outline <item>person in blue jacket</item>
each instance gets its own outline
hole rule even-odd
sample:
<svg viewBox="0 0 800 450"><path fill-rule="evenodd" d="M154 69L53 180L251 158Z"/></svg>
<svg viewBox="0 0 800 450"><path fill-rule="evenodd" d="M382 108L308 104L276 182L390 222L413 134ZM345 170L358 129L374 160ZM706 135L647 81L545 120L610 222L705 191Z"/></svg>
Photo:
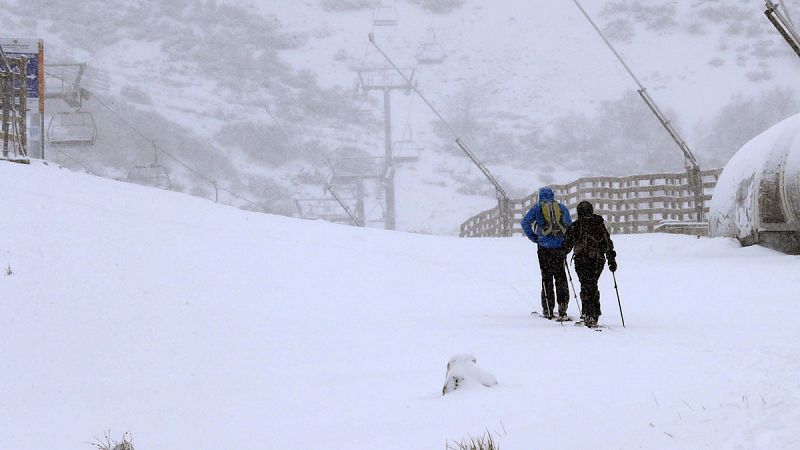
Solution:
<svg viewBox="0 0 800 450"><path fill-rule="evenodd" d="M549 319L554 318L556 297L558 301L558 311L559 319L566 319L569 299L569 291L565 269L566 261L566 253L563 247L564 239L567 229L572 222L569 211L565 206L555 200L553 189L546 187L539 189L538 203L531 208L521 221L522 228L528 239L538 245L538 258L542 280L542 289L541 298L544 315ZM555 290L553 285L555 281Z"/></svg>

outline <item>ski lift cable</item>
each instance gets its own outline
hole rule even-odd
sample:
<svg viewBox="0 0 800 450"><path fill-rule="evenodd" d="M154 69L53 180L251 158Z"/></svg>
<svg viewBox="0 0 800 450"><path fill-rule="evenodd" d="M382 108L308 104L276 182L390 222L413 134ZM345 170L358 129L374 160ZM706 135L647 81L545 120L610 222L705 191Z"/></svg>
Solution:
<svg viewBox="0 0 800 450"><path fill-rule="evenodd" d="M364 52L362 60L364 65L368 64L367 63L367 59L369 55L369 45L365 45L364 50ZM373 10L373 14L371 20L370 33L374 33L376 27L374 17L375 19L375 11L377 10Z"/></svg>
<svg viewBox="0 0 800 450"><path fill-rule="evenodd" d="M380 202L376 202L370 210L365 213L365 219L371 216L373 212L375 212L379 207L382 208L382 204Z"/></svg>
<svg viewBox="0 0 800 450"><path fill-rule="evenodd" d="M175 156L159 147L158 151L176 162L202 179L214 185L218 189L236 198L260 209L263 210L263 206L251 200L240 195L221 185L214 179L201 173L184 162Z"/></svg>
<svg viewBox="0 0 800 450"><path fill-rule="evenodd" d="M119 120L143 139L156 147L156 151L165 155L202 179L214 185L220 190L229 194L234 197L260 209L263 210L263 206L234 192L218 183L215 179L200 172L172 154L157 146L155 140L151 139L129 122L117 112L103 101L98 95L94 94L91 98L97 101L102 106L114 115Z"/></svg>
<svg viewBox="0 0 800 450"><path fill-rule="evenodd" d="M65 79L65 77L59 74L54 73L50 71L45 70L45 75L55 78L65 83L74 87L78 86L77 85L74 81Z"/></svg>
<svg viewBox="0 0 800 450"><path fill-rule="evenodd" d="M292 136L286 129L283 125L272 112L268 105L264 104L264 108L269 116L278 128L283 139L285 144L290 147L295 147L293 143L294 140ZM309 151L305 148L300 145L296 146L310 163L314 160L312 156Z"/></svg>
<svg viewBox="0 0 800 450"><path fill-rule="evenodd" d="M582 6L578 0L573 0L574 3L604 42L638 86L640 95L650 109L654 113L676 143L691 166L696 169L699 169L696 158L682 138L674 128L668 119L648 93L646 89L614 47L608 40L590 16Z"/></svg>
<svg viewBox="0 0 800 450"><path fill-rule="evenodd" d="M573 0L573 2L625 69L638 86L638 93L647 106L656 117L678 147L684 158L684 163L687 170L688 180L690 187L695 199L695 206L697 210L696 216L698 221L701 221L704 214L704 192L702 178L702 172L696 158L691 150L682 137L658 106L642 84L623 59L582 6L578 0Z"/></svg>
<svg viewBox="0 0 800 450"><path fill-rule="evenodd" d="M796 27L790 13L789 9L786 5L786 0L781 0L780 2L785 14L788 21L791 25L792 27Z"/></svg>
<svg viewBox="0 0 800 450"><path fill-rule="evenodd" d="M327 181L325 183L325 188L334 198L350 217L356 226L363 227L364 225L363 221L355 214L351 211L349 207L335 190L331 182ZM277 126L283 136L286 145L293 147L292 142L292 138L283 125L271 111L268 105L265 105L266 112ZM301 151L309 162L314 161L307 149L301 146L297 146Z"/></svg>
<svg viewBox="0 0 800 450"><path fill-rule="evenodd" d="M456 143L473 162L490 182L493 184L499 197L504 200L509 196L486 166L478 159L468 146L439 112L409 78L391 59L377 44L374 37L374 34L370 33L367 38L377 50L387 61L391 66L439 119L449 131L454 138Z"/></svg>
<svg viewBox="0 0 800 450"><path fill-rule="evenodd" d="M84 163L58 147L59 146L52 146L56 151L62 154L83 168L90 174L96 176L101 176L91 169Z"/></svg>
<svg viewBox="0 0 800 450"><path fill-rule="evenodd" d="M579 0L573 0L573 1L591 25L600 36L606 45L612 52L623 66L628 73L633 79L639 87L641 89L646 89L643 85L632 71L630 68L613 46L608 40L590 16L578 1Z"/></svg>

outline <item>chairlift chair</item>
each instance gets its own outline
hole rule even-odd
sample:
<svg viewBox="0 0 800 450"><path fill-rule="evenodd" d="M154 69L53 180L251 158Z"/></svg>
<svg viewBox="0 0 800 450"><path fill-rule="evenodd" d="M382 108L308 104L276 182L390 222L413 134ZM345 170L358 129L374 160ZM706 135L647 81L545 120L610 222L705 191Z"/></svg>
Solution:
<svg viewBox="0 0 800 450"><path fill-rule="evenodd" d="M419 160L421 156L422 146L417 143L413 138L413 134L410 126L409 125L401 140L395 141L392 146L393 158L394 162L415 162Z"/></svg>
<svg viewBox="0 0 800 450"><path fill-rule="evenodd" d="M155 163L151 163L146 165L135 166L129 171L127 181L143 185L156 187L161 189L170 190L171 188L171 180L165 167Z"/></svg>
<svg viewBox="0 0 800 450"><path fill-rule="evenodd" d="M398 22L397 16L397 11L395 7L387 6L378 6L375 10L373 16L373 24L376 26L396 26Z"/></svg>
<svg viewBox="0 0 800 450"><path fill-rule="evenodd" d="M295 199L295 205L301 217L306 219L317 220L324 220L336 223L344 223L348 224L353 223L353 220L337 200L330 198L315 198L311 199ZM354 209L357 199L342 199L347 204L349 208Z"/></svg>
<svg viewBox="0 0 800 450"><path fill-rule="evenodd" d="M85 147L94 145L97 137L97 129L91 112L75 111L77 112L61 112L53 114L50 121L47 132L48 142L55 147Z"/></svg>
<svg viewBox="0 0 800 450"><path fill-rule="evenodd" d="M340 157L334 158L328 157L327 162L331 169L335 180L351 179L381 178L381 174L384 166L384 159L379 157Z"/></svg>
<svg viewBox="0 0 800 450"><path fill-rule="evenodd" d="M433 27L428 29L429 36L428 40L419 46L416 55L418 63L423 64L436 64L441 63L445 58L444 48L437 42L436 31Z"/></svg>
<svg viewBox="0 0 800 450"><path fill-rule="evenodd" d="M428 43L420 45L417 52L416 57L419 64L438 64L444 61L445 57L444 51L441 45L435 42L433 43Z"/></svg>

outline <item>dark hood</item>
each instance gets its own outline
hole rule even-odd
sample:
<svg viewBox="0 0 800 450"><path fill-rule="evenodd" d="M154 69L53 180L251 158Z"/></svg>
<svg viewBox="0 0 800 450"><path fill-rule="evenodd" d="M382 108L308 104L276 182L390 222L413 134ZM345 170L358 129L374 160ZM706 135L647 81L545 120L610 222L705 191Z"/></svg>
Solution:
<svg viewBox="0 0 800 450"><path fill-rule="evenodd" d="M581 201L577 206L577 212L578 218L583 218L591 216L593 213L593 206L590 202L586 201Z"/></svg>

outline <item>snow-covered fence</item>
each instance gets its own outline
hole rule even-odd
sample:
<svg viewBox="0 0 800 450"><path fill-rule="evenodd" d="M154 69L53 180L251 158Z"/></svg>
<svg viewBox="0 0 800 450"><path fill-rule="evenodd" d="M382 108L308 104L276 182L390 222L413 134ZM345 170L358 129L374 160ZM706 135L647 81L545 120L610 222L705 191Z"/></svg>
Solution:
<svg viewBox="0 0 800 450"><path fill-rule="evenodd" d="M461 225L461 237L497 237L502 236L503 222L498 207L484 211L470 218ZM512 204L516 200L511 200Z"/></svg>
<svg viewBox="0 0 800 450"><path fill-rule="evenodd" d="M656 231L664 231L672 224L685 225L694 219L694 201L686 173L656 173L623 177L591 177L581 178L565 185L550 185L556 194L556 198L567 206L575 216L578 203L585 200L592 202L596 213L604 217L610 232L616 234L645 233ZM461 225L460 237L491 237L502 236L500 211L496 207L471 217ZM522 235L520 220L538 200L538 192L524 198L509 200L509 211L513 228L511 234ZM702 171L705 207L705 213L722 169ZM705 224L693 223L692 234L708 232Z"/></svg>

